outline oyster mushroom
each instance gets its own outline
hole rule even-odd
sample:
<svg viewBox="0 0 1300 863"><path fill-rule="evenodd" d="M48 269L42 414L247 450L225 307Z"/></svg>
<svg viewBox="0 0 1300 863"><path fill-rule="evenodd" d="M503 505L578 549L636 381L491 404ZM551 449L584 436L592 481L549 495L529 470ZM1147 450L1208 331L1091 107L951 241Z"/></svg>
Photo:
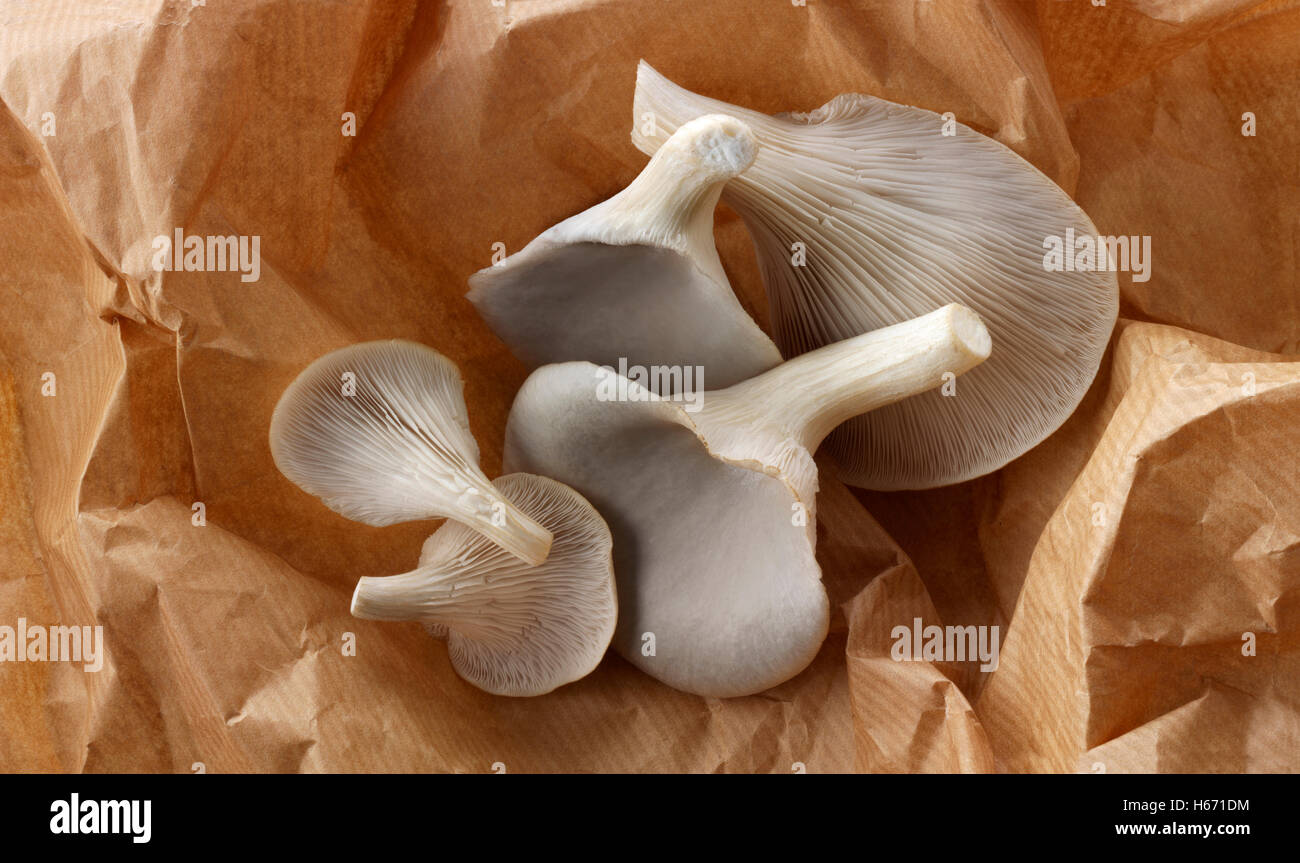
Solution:
<svg viewBox="0 0 1300 863"><path fill-rule="evenodd" d="M742 216L750 231L769 299L776 342L787 357L922 314L952 301L970 307L985 320L998 351L961 382L962 398L951 399L931 390L847 422L831 435L826 445L846 483L876 489L924 488L962 481L991 472L1038 444L1070 415L1093 380L1116 319L1119 292L1114 272L1047 271L1044 250L1051 237L1097 236L1093 224L1059 187L1007 147L958 123L946 127L940 114L863 95L841 95L811 113L769 116L692 93L675 85L642 61L638 69L632 141L647 154L654 153L683 124L719 112L737 116L760 141L752 166L728 182L721 198Z"/></svg>
<svg viewBox="0 0 1300 863"><path fill-rule="evenodd" d="M518 696L540 695L585 676L598 665L614 633L617 604L612 567L610 533L602 517L572 488L543 477L517 473L498 478L492 483L502 496L552 533L555 539L545 563L529 567L481 535L456 522L445 522L424 544L417 569L401 575L360 578L350 606L354 617L386 621L413 620L424 622L431 635L446 639L452 666L463 679L492 694Z"/></svg>
<svg viewBox="0 0 1300 863"><path fill-rule="evenodd" d="M602 512L613 535L620 617L613 644L626 659L672 687L705 696L737 696L763 691L799 673L816 655L828 629L828 603L814 554L816 470L811 455L821 437L843 419L941 384L946 373L959 374L981 362L990 352L989 334L975 314L954 304L916 319L812 351L733 387L704 393L698 414L623 380L626 401L606 400L613 371L583 361L546 366L532 373L518 393L507 424L505 459L509 469L545 474L574 487Z"/></svg>
<svg viewBox="0 0 1300 863"><path fill-rule="evenodd" d="M471 277L468 298L519 359L530 366L580 359L615 366L623 359L631 364L702 368L710 386L726 386L774 366L781 358L778 349L739 305L718 259L713 237L713 214L723 182L745 169L755 157L754 138L744 124L729 117L707 116L682 125L663 145L632 183L613 197L548 229L517 253Z"/></svg>
<svg viewBox="0 0 1300 863"><path fill-rule="evenodd" d="M462 522L524 561L535 565L545 560L552 540L550 532L500 494L478 467L478 446L470 431L460 375L453 362L432 349L412 342L395 340L360 343L326 354L309 365L286 389L275 408L270 427L270 444L275 464L286 477L343 516L374 526L443 517Z"/></svg>

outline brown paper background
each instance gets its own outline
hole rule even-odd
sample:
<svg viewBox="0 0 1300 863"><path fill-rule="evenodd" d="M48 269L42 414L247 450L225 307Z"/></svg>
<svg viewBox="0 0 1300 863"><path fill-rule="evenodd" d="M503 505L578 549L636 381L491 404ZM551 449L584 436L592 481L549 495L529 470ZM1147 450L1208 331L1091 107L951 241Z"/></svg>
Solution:
<svg viewBox="0 0 1300 863"><path fill-rule="evenodd" d="M1300 3L1227 0L1069 2L616 2L605 0L315 3L301 0L66 2L0 6L0 623L103 624L109 659L97 675L63 662L0 664L0 770L20 771L290 771L554 771L1018 771L1290 771L1300 768L1300 492L1296 460L1300 383L1299 354ZM357 578L409 569L431 523L373 529L336 516L275 472L265 438L271 410L282 389L311 358L354 341L402 336L429 344L459 363L486 471L498 473L504 420L524 372L463 300L466 276L489 262L495 241L514 252L545 227L616 192L646 161L628 142L636 61L643 57L685 87L765 111L804 110L851 90L947 112L1006 143L1071 192L1105 234L1151 234L1154 266L1146 284L1121 276L1123 320L1097 381L1077 414L1050 440L997 474L956 487L917 493L851 492L823 474L818 554L837 615L819 659L797 678L761 696L723 701L675 693L611 655L592 676L536 700L493 698L463 683L419 627L352 620L347 599ZM912 621L1003 626L1002 665L989 674L968 663L893 662L890 629ZM243 284L234 273L152 272L150 241L179 227L187 233L260 235L262 279ZM766 307L743 225L723 208L716 223L720 252L742 302L765 324ZM1242 112L1255 112L1257 135L1241 135ZM356 136L340 134L343 111L356 114ZM206 505L207 526L191 525L192 502ZM357 656L342 656L343 633L356 633ZM57 378L57 396L40 395L45 372ZM1241 655L1244 632L1256 634L1256 656Z"/></svg>

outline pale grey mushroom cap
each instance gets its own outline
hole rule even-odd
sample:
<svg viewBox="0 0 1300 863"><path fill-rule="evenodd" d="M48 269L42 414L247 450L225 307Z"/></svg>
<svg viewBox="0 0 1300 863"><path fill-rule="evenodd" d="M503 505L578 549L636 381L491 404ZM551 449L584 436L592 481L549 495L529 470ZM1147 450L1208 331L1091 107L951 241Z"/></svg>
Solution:
<svg viewBox="0 0 1300 863"><path fill-rule="evenodd" d="M760 143L752 166L728 182L721 198L740 213L750 231L769 298L776 341L786 357L923 314L952 301L971 308L986 322L997 349L991 360L962 379L955 398L932 390L848 421L831 435L826 445L847 483L875 489L925 488L967 480L995 470L1042 441L1073 412L1095 376L1117 316L1118 290L1115 272L1048 271L1044 258L1048 238L1098 234L1091 221L1057 185L1007 147L960 124L947 136L942 115L858 94L841 95L812 113L771 116L698 95L677 86L642 61L638 69L632 140L643 152L654 153L677 127L703 114L729 113L748 125ZM793 266L792 244L804 243L805 265Z"/></svg>
<svg viewBox="0 0 1300 863"><path fill-rule="evenodd" d="M739 305L718 259L713 237L713 213L724 181L745 169L755 157L754 139L744 124L728 117L710 116L682 125L629 186L611 198L548 229L519 252L471 276L469 298L497 334L526 365L532 366L581 359L616 367L622 358L630 365L702 366L707 387L726 386L774 366L782 358L775 345Z"/></svg>
<svg viewBox="0 0 1300 863"><path fill-rule="evenodd" d="M672 687L701 695L725 697L758 693L793 677L813 660L828 630L829 607L814 554L816 470L810 453L839 419L941 384L944 369L961 373L989 356L989 333L972 312L953 305L917 319L814 351L731 388L703 393L698 411L689 402L665 400L603 367L577 362L541 367L528 378L516 398L507 424L505 458L508 469L542 473L573 486L602 512L612 530L620 614L614 645L628 661Z"/></svg>
<svg viewBox="0 0 1300 863"><path fill-rule="evenodd" d="M499 494L478 467L478 449L469 427L459 372L450 360L426 346L405 340L363 342L328 353L310 364L285 390L275 409L270 426L270 447L277 467L286 477L343 516L375 526L442 517L460 520L531 564L544 561L551 542L551 534Z"/></svg>
<svg viewBox="0 0 1300 863"><path fill-rule="evenodd" d="M588 498L605 517L615 538L614 559L620 614L613 644L627 660L668 685L686 692L723 697L749 694L767 689L795 675L813 660L828 630L829 606L807 530L792 523L793 495L780 479L713 458L691 429L682 425L679 409L664 402L601 402L595 395L603 370L587 362L543 366L529 377L516 398L507 427L506 460L512 470L538 471L561 478Z"/></svg>
<svg viewBox="0 0 1300 863"><path fill-rule="evenodd" d="M516 473L497 478L492 485L523 512L549 529L555 538L545 563L530 567L464 525L448 521L426 540L417 569L403 575L360 579L352 598L352 614L365 619L423 621L431 635L446 639L451 663L459 676L489 693L512 696L537 696L586 676L600 663L613 635L617 612L609 530L598 512L573 489L545 477Z"/></svg>

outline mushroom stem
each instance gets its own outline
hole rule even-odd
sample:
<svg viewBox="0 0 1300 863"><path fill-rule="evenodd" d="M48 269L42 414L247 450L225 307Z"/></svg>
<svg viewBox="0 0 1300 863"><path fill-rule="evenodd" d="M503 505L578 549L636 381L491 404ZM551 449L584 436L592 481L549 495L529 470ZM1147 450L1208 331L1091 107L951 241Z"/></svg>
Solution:
<svg viewBox="0 0 1300 863"><path fill-rule="evenodd" d="M504 497L488 482L476 488L470 487L462 498L461 511L456 518L474 529L511 554L535 567L547 559L553 539L551 532L526 514L516 505Z"/></svg>
<svg viewBox="0 0 1300 863"><path fill-rule="evenodd" d="M366 576L359 579L351 601L351 615L362 619L391 621L415 620L427 623L446 623L439 611L453 604L457 586L452 572L431 567L422 567L403 574L379 577Z"/></svg>
<svg viewBox="0 0 1300 863"><path fill-rule="evenodd" d="M657 231L665 241L677 236L689 236L696 241L701 230L711 239L713 214L724 183L748 168L757 153L756 137L745 123L726 115L705 115L684 124L657 150L643 170L624 190L609 201L609 208L601 217L608 219L623 215L633 223L643 223L648 212L656 214Z"/></svg>
<svg viewBox="0 0 1300 863"><path fill-rule="evenodd" d="M455 559L422 566L403 574L360 578L351 601L351 614L356 618L386 621L416 621L426 624L435 624L486 644L504 645L524 631L524 623L515 607L527 600L529 586L502 569L499 562L470 559Z"/></svg>
<svg viewBox="0 0 1300 863"><path fill-rule="evenodd" d="M978 315L962 305L951 304L926 315L825 346L796 357L749 380L706 395L699 422L710 425L732 422L748 414L749 423L797 441L810 453L843 420L942 385L945 373L960 375L989 357L992 339Z"/></svg>
<svg viewBox="0 0 1300 863"><path fill-rule="evenodd" d="M474 564L454 560L425 566L397 575L359 578L351 603L351 614L357 618L386 621L416 621L473 631L473 609L486 598L476 596L493 590L489 577L474 571ZM483 623L491 624L490 619L485 618Z"/></svg>

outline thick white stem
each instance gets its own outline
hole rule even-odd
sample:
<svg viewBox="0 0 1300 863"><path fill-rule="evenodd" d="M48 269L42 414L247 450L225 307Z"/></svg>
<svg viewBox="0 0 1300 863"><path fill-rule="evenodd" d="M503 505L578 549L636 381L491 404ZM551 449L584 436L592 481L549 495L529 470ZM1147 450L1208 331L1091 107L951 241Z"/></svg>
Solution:
<svg viewBox="0 0 1300 863"><path fill-rule="evenodd" d="M484 610L490 607L493 591L501 592L492 579L493 567L452 560L444 564L420 567L409 572L391 576L359 578L351 603L351 615L361 619L392 621L414 621L473 632L484 622Z"/></svg>
<svg viewBox="0 0 1300 863"><path fill-rule="evenodd" d="M436 573L420 568L403 574L381 577L363 577L359 579L351 601L351 615L362 619L392 621L416 620L428 623L444 623L438 612L452 603L450 585L442 584Z"/></svg>
<svg viewBox="0 0 1300 863"><path fill-rule="evenodd" d="M416 621L437 627L435 634L452 630L485 643L507 644L522 632L527 621L535 620L535 610L521 617L518 606L531 590L526 573L539 572L534 569L522 570L516 565L490 552L486 555L463 557L421 567L403 574L381 577L362 577L355 588L351 604L351 615L363 619L390 621Z"/></svg>
<svg viewBox="0 0 1300 863"><path fill-rule="evenodd" d="M942 385L946 374L961 375L990 356L991 338L979 316L964 306L951 304L926 315L825 346L789 360L775 368L726 391L767 411L769 422L787 429L811 452L842 421Z"/></svg>
<svg viewBox="0 0 1300 863"><path fill-rule="evenodd" d="M621 192L600 208L600 218L618 224L623 219L640 226L651 220L656 237L688 236L694 241L702 240L701 231L711 240L713 213L724 183L741 173L753 162L758 146L753 133L745 123L726 115L705 115L684 124L657 150L640 174Z"/></svg>

